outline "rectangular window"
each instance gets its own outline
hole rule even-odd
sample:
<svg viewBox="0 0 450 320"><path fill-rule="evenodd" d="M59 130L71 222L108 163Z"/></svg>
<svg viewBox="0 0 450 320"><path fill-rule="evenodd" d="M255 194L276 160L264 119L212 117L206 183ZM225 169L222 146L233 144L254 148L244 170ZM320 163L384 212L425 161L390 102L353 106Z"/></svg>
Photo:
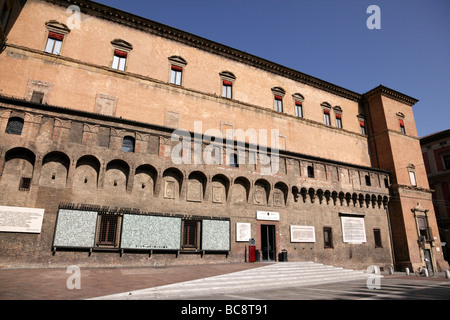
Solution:
<svg viewBox="0 0 450 320"><path fill-rule="evenodd" d="M410 177L410 181L412 186L417 186L417 184L415 174L414 172L410 171L409 173Z"/></svg>
<svg viewBox="0 0 450 320"><path fill-rule="evenodd" d="M366 186L371 186L371 179L369 175L367 175L366 174L365 179Z"/></svg>
<svg viewBox="0 0 450 320"><path fill-rule="evenodd" d="M330 227L325 227L323 228L324 242L324 248L333 248L332 230L332 228Z"/></svg>
<svg viewBox="0 0 450 320"><path fill-rule="evenodd" d="M342 129L342 118L341 114L336 114L336 127Z"/></svg>
<svg viewBox="0 0 450 320"><path fill-rule="evenodd" d="M200 237L200 221L194 220L184 220L183 223L183 232L182 247L183 249L187 249L198 250L200 245L199 241Z"/></svg>
<svg viewBox="0 0 450 320"><path fill-rule="evenodd" d="M48 38L46 46L45 51L46 52L51 54L60 55L63 41L64 39L64 35L52 32L49 32Z"/></svg>
<svg viewBox="0 0 450 320"><path fill-rule="evenodd" d="M307 173L309 178L314 178L315 176L314 170L313 166L308 166L307 169Z"/></svg>
<svg viewBox="0 0 450 320"><path fill-rule="evenodd" d="M450 170L450 155L444 155L443 158L445 170Z"/></svg>
<svg viewBox="0 0 450 320"><path fill-rule="evenodd" d="M374 236L375 248L382 248L381 233L380 229L374 229L373 232L374 232Z"/></svg>
<svg viewBox="0 0 450 320"><path fill-rule="evenodd" d="M303 107L301 102L296 102L295 104L296 116L300 118L303 118Z"/></svg>
<svg viewBox="0 0 450 320"><path fill-rule="evenodd" d="M325 125L330 126L331 124L330 115L330 111L328 110L324 110L324 121Z"/></svg>
<svg viewBox="0 0 450 320"><path fill-rule="evenodd" d="M121 71L125 71L126 64L128 53L123 51L117 50L115 50L113 59L112 68Z"/></svg>
<svg viewBox="0 0 450 320"><path fill-rule="evenodd" d="M400 124L400 130L402 134L406 134L406 132L404 122L403 120L399 120Z"/></svg>
<svg viewBox="0 0 450 320"><path fill-rule="evenodd" d="M178 66L172 65L171 68L171 72L170 83L178 85L181 85L182 81L182 74L183 68Z"/></svg>
<svg viewBox="0 0 450 320"><path fill-rule="evenodd" d="M29 191L31 187L31 182L32 178L24 177L23 176L20 180L19 189L19 191Z"/></svg>
<svg viewBox="0 0 450 320"><path fill-rule="evenodd" d="M99 217L99 221L97 235L97 243L96 241L97 246L117 247L119 244L119 238L120 216L113 214L100 214Z"/></svg>
<svg viewBox="0 0 450 320"><path fill-rule="evenodd" d="M360 123L361 134L363 135L367 135L366 127L365 123L366 122L361 120Z"/></svg>
<svg viewBox="0 0 450 320"><path fill-rule="evenodd" d="M232 87L233 83L230 81L223 80L223 90L222 97L229 98L227 99L232 99Z"/></svg>
<svg viewBox="0 0 450 320"><path fill-rule="evenodd" d="M275 95L274 100L274 107L275 111L279 112L283 112L283 104L282 97L280 96Z"/></svg>
<svg viewBox="0 0 450 320"><path fill-rule="evenodd" d="M42 104L44 99L45 94L42 92L37 91L33 91L31 99L31 102Z"/></svg>
<svg viewBox="0 0 450 320"><path fill-rule="evenodd" d="M419 230L419 236L425 241L431 241L432 239L431 231L428 225L427 217L425 216L421 216L423 217L417 217L417 221Z"/></svg>

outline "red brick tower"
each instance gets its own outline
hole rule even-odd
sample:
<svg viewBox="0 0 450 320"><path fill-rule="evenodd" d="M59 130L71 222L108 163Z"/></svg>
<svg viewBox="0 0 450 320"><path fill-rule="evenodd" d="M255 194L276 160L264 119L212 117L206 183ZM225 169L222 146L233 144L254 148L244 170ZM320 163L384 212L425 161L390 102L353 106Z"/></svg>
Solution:
<svg viewBox="0 0 450 320"><path fill-rule="evenodd" d="M449 268L443 257L436 218L432 200L432 190L430 190L414 118L412 107L419 101L381 85L365 94L364 105L367 129L370 145L372 162L374 166L391 172L391 200L389 206L389 211L393 241L394 261L397 270L408 268L415 270L422 265L437 271Z"/></svg>

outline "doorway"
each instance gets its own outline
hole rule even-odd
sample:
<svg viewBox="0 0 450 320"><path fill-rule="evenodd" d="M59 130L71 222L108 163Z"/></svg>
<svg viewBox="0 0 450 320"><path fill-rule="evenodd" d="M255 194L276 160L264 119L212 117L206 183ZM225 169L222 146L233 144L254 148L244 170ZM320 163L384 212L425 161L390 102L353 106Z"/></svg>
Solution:
<svg viewBox="0 0 450 320"><path fill-rule="evenodd" d="M432 259L431 255L431 251L429 249L425 249L424 252L424 258L426 266L426 267L430 273L434 272L433 267Z"/></svg>
<svg viewBox="0 0 450 320"><path fill-rule="evenodd" d="M275 225L261 225L261 247L262 261L275 261L276 255L276 242Z"/></svg>

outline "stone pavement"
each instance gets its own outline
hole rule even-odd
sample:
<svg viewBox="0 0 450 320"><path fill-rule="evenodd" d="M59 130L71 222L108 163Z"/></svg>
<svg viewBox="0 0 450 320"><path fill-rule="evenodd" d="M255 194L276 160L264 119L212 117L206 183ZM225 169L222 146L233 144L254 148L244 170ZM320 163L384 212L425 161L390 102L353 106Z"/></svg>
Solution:
<svg viewBox="0 0 450 320"><path fill-rule="evenodd" d="M266 268L269 264L237 264L159 267L125 268L81 268L81 290L68 290L67 281L70 276L65 269L11 270L0 269L0 300L76 300L91 299L115 294L130 292L200 279L212 277L259 268ZM349 299L399 299L415 297L429 297L433 299L450 299L450 281L441 273L432 278L421 278L414 276L407 277L403 274L385 275L381 282L381 291L368 291L365 280L313 285L305 287L281 288L260 290L256 293L219 294L192 297L186 296L179 299L214 300L268 300ZM425 295L429 291L432 295Z"/></svg>
<svg viewBox="0 0 450 320"><path fill-rule="evenodd" d="M67 281L71 274L67 274L67 269L0 269L0 300L74 300L87 299L129 291L139 290L198 279L260 267L263 264L243 264L205 265L189 266L155 267L117 268L81 268L81 290L68 290Z"/></svg>

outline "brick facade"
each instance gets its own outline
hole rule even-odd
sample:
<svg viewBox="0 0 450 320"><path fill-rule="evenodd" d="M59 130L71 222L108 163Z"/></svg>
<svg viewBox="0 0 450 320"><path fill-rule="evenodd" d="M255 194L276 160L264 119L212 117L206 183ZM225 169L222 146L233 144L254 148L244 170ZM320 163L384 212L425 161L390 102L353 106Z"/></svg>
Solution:
<svg viewBox="0 0 450 320"><path fill-rule="evenodd" d="M361 268L374 264L387 267L393 264L399 267L424 265L415 220L411 218L411 210L425 208L430 228L435 229L434 212L411 107L417 100L381 86L366 94L359 94L265 60L178 30L88 1L80 1L81 27L70 30L67 25L69 1L28 0L14 19L14 24L8 31L6 49L0 55L0 62L5 68L0 77L0 190L0 205L7 206L45 209L42 232L37 235L17 233L0 233L0 241L4 254L0 266L63 266L70 262L82 265L163 265L245 261L249 243L237 241L237 224L250 224L251 237L257 239L257 249L265 253L266 231L271 233L272 259L286 249L290 260L319 262ZM121 225L130 215L153 216L181 219L184 246L197 231L200 239L193 248L166 251L156 248L130 252L120 247ZM54 248L60 210L70 210L100 213L94 246L87 248ZM99 245L103 215L119 216L115 247ZM354 243L343 242L345 216L364 222L365 241ZM304 243L291 240L291 226L314 226L316 240ZM228 131L236 135L231 152L238 155L239 165L230 165L229 145L213 139ZM425 245L432 253L434 268L442 268L442 254L434 249L440 244L438 236ZM229 222L228 236L218 231L216 241L205 231L211 220L224 227ZM46 52L53 32L60 32L60 51ZM331 228L332 246L324 245L324 228ZM276 220L257 218L258 212L275 212ZM175 163L172 156L175 150L190 162ZM250 140L252 131L266 134L269 139ZM232 97L221 96L224 84L232 86ZM266 163L264 157L278 154L273 146L277 139L280 154ZM417 179L417 185L412 186L407 168L411 168ZM219 161L209 165L201 156L207 154ZM208 240L221 250L201 249ZM22 188L23 178L31 178L30 188ZM11 129L15 120L21 129L20 135ZM398 133L400 119L408 132ZM119 58L126 59L126 65L114 64ZM182 134L172 139L175 128ZM278 133L276 140L270 134L274 129ZM302 117L297 116L299 105L302 109ZM328 114L330 122L323 123Z"/></svg>

